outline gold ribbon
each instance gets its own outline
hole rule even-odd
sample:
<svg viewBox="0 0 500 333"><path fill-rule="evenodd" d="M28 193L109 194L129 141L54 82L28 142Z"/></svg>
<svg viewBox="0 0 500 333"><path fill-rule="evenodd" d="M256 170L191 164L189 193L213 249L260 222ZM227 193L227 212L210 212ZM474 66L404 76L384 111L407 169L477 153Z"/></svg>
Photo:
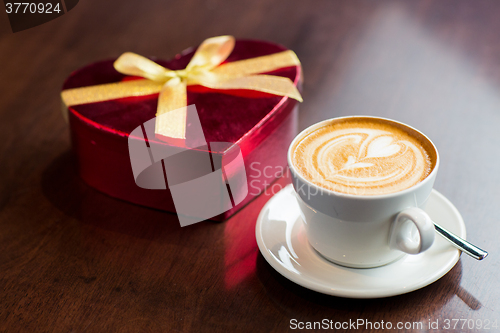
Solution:
<svg viewBox="0 0 500 333"><path fill-rule="evenodd" d="M115 61L114 66L117 71L127 75L143 77L143 79L64 90L61 94L62 99L66 107L81 104L91 103L133 96L141 96L159 93L156 117L155 133L160 136L185 139L187 95L186 91L187 85L200 85L213 89L242 89L258 91L280 96L287 96L301 102L302 98L292 81L288 78L270 75L257 74L275 70L281 68L300 65L300 61L292 50L264 56L222 64L232 52L235 43L234 36L220 36L207 39L199 46L186 68L181 70L170 70L142 56L128 52L124 53ZM182 109L177 112L169 112L178 109Z"/></svg>

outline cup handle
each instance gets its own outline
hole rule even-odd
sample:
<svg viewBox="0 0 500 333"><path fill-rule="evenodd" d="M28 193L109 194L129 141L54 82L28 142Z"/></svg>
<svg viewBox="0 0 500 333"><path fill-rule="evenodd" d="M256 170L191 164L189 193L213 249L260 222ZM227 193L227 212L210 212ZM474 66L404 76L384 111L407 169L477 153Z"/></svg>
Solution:
<svg viewBox="0 0 500 333"><path fill-rule="evenodd" d="M421 209L414 207L408 208L400 212L393 223L390 238L390 247L409 254L417 254L426 251L433 244L435 237L435 231L434 224L428 214ZM418 231L418 235L414 232L413 223Z"/></svg>

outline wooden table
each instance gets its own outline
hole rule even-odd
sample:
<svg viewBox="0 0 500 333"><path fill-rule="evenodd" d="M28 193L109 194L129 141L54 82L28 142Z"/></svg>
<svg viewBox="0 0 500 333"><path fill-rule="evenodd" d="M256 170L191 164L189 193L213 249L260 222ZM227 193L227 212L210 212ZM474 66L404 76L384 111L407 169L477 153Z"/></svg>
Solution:
<svg viewBox="0 0 500 333"><path fill-rule="evenodd" d="M375 322L420 322L468 319L500 323L499 235L498 207L500 200L500 3L493 1L339 1L323 0L175 1L153 0L141 2L82 0L73 10L51 22L15 34L10 31L6 15L0 15L0 61L0 332L280 332L290 330L290 320L306 321L363 319ZM316 293L288 281L272 269L257 249L254 231L257 214L271 196L270 190L225 223L202 222L182 229L174 215L115 200L92 189L78 177L71 151L68 128L61 115L59 93L64 78L72 71L85 64L129 51L168 58L206 38L223 34L276 41L296 51L305 69L304 102L300 108L300 129L329 117L357 114L377 115L397 119L420 129L434 141L441 153L441 166L435 188L452 201L464 216L468 239L491 253L482 263L463 255L457 265L440 280L418 291L386 299L358 300L338 298ZM277 184L284 185L289 181L282 178Z"/></svg>

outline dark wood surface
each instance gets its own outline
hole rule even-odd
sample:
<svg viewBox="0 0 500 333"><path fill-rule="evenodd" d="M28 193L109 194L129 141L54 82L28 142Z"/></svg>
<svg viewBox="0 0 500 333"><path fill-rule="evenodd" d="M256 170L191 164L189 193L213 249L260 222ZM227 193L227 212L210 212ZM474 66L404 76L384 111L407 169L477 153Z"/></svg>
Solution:
<svg viewBox="0 0 500 333"><path fill-rule="evenodd" d="M298 1L282 0L218 1L110 1L82 0L72 11L49 23L17 33L10 32L6 15L0 15L0 332L280 332L290 330L290 320L315 321L325 318L336 321L357 320L404 322L465 319L497 321L500 326L499 204L500 200L500 3L493 1ZM225 223L203 222L181 229L175 216L115 200L92 189L79 179L71 152L68 128L61 115L59 93L63 80L72 71L85 64L129 51L166 58L209 37L223 34L276 41L296 51L305 69L304 102L300 108L300 129L323 119L344 115L367 114L394 118L419 128L435 142L443 159L435 188L451 200L464 216L469 240L489 251L491 255L481 263L465 255L446 276L429 286L409 294L378 300L353 300L322 295L293 284L272 269L258 251L254 233L256 217L272 193L262 195ZM276 184L287 184L287 178Z"/></svg>

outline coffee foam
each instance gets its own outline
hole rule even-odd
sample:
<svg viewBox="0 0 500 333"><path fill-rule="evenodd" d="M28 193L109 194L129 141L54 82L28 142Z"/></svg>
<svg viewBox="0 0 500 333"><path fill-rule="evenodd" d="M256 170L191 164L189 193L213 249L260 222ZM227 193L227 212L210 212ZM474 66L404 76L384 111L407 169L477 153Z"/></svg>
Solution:
<svg viewBox="0 0 500 333"><path fill-rule="evenodd" d="M376 119L348 118L324 126L311 132L296 144L292 158L294 166L306 179L321 187L342 193L362 195L376 195L397 192L413 186L427 177L435 166L436 156L433 149L429 149L431 144L426 141L421 134L414 133L410 135L408 129L396 123Z"/></svg>

